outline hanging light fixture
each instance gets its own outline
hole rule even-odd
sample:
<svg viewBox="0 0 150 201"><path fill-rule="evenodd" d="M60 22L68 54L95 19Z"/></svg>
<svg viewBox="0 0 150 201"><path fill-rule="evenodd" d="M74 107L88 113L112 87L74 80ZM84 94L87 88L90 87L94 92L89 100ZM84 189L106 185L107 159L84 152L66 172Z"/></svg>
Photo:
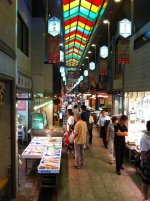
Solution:
<svg viewBox="0 0 150 201"><path fill-rule="evenodd" d="M88 70L84 70L84 76L88 76Z"/></svg>
<svg viewBox="0 0 150 201"><path fill-rule="evenodd" d="M62 65L60 68L60 73L64 73L65 71L65 69Z"/></svg>
<svg viewBox="0 0 150 201"><path fill-rule="evenodd" d="M61 76L64 77L65 77L65 72L61 73Z"/></svg>
<svg viewBox="0 0 150 201"><path fill-rule="evenodd" d="M65 83L66 81L66 77L64 75L63 80Z"/></svg>
<svg viewBox="0 0 150 201"><path fill-rule="evenodd" d="M80 81L84 80L83 79L83 76L80 76Z"/></svg>
<svg viewBox="0 0 150 201"><path fill-rule="evenodd" d="M90 62L90 66L89 64L90 70L95 70L95 63L94 62Z"/></svg>

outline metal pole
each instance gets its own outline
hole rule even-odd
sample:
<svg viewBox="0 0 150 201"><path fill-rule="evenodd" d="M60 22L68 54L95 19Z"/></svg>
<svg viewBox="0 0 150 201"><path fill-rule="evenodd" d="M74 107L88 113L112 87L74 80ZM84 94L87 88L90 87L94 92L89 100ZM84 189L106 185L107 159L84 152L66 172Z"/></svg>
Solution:
<svg viewBox="0 0 150 201"><path fill-rule="evenodd" d="M125 99L124 94L125 96L125 64L122 64L122 114L124 114L125 102L124 104Z"/></svg>
<svg viewBox="0 0 150 201"><path fill-rule="evenodd" d="M135 31L134 18L134 0L131 0L131 25L132 35Z"/></svg>

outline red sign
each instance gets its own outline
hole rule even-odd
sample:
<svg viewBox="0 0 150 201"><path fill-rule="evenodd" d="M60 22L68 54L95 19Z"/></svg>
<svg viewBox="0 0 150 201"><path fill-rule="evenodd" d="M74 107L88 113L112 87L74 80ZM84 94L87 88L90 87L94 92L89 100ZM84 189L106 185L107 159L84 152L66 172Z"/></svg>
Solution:
<svg viewBox="0 0 150 201"><path fill-rule="evenodd" d="M60 61L60 38L58 37L49 37L48 40L48 62L51 63L59 63Z"/></svg>
<svg viewBox="0 0 150 201"><path fill-rule="evenodd" d="M104 75L103 76L108 74L108 73L107 69L100 69L100 75Z"/></svg>
<svg viewBox="0 0 150 201"><path fill-rule="evenodd" d="M129 64L129 60L130 46L130 41L126 40L120 40L118 41L117 50L117 56L118 64Z"/></svg>
<svg viewBox="0 0 150 201"><path fill-rule="evenodd" d="M129 64L129 58L118 58L118 64Z"/></svg>

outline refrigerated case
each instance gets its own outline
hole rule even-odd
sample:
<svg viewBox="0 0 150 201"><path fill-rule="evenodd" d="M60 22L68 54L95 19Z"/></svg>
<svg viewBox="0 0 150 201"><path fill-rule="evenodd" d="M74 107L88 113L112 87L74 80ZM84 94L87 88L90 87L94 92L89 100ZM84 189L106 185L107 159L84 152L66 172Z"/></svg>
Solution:
<svg viewBox="0 0 150 201"><path fill-rule="evenodd" d="M149 119L150 121L150 92L129 92L125 94L125 114L127 114L129 118L128 128L129 132L129 136L127 138L127 142L130 144L134 144L139 147L140 143L140 140L142 136L146 130L146 123Z"/></svg>

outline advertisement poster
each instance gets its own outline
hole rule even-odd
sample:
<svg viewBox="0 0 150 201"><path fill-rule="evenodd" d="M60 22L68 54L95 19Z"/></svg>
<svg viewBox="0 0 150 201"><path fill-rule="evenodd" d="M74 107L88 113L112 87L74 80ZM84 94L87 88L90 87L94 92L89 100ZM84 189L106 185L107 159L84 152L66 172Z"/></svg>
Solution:
<svg viewBox="0 0 150 201"><path fill-rule="evenodd" d="M17 103L17 107L18 111L26 111L27 107L26 109L26 103L27 105L26 100L18 100ZM24 95L20 95L16 98L26 98L28 97Z"/></svg>
<svg viewBox="0 0 150 201"><path fill-rule="evenodd" d="M59 63L60 61L60 38L58 37L49 37L48 40L48 62L51 63Z"/></svg>

